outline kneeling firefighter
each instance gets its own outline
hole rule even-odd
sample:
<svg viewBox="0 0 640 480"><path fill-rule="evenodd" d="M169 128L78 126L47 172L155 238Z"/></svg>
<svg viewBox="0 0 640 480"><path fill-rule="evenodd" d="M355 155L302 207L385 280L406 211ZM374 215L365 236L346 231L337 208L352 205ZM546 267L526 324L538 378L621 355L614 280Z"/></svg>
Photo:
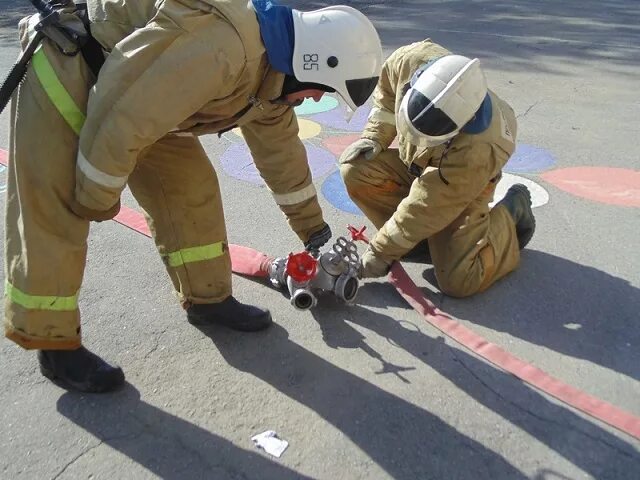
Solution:
<svg viewBox="0 0 640 480"><path fill-rule="evenodd" d="M517 129L516 118L510 106L487 88L486 80L478 60L454 54L428 40L399 48L385 62L374 97L374 106L361 138L345 150L340 159L342 176L350 196L379 230L361 258L361 277L379 277L387 274L393 262L420 250L425 259L430 254L440 289L451 296L464 297L484 290L518 266L521 251L532 237L535 226L529 191L524 185L514 185L503 200L493 208L489 207L504 166L515 149ZM399 149L389 148L395 136L399 136Z"/></svg>
<svg viewBox="0 0 640 480"><path fill-rule="evenodd" d="M382 49L375 28L363 14L351 7L337 6L304 13L265 0L163 0L89 0L85 6L68 1L45 5L49 10L22 20L19 27L23 51L34 52L23 81L13 95L11 104L6 243L5 336L27 349L37 349L42 373L81 391L110 391L125 382L123 372L82 347L78 298L85 265L89 223L113 218L119 212L121 192L127 184L143 210L161 256L191 324L221 324L237 330L254 331L268 327L272 321L269 311L238 302L232 295L230 261L221 196L216 174L197 136L240 127L261 174L290 226L307 248L319 249L332 236L318 203L293 107L309 97L318 100L326 92L336 92L353 110L365 102L374 89L382 64ZM69 52L52 31L83 42L82 55ZM73 16L88 18L79 30ZM32 44L45 35L37 50Z"/></svg>

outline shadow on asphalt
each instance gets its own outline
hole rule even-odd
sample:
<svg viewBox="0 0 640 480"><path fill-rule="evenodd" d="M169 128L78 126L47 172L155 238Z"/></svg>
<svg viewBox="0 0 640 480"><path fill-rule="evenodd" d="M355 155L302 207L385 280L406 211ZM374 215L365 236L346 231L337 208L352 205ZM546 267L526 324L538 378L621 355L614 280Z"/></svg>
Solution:
<svg viewBox="0 0 640 480"><path fill-rule="evenodd" d="M73 392L64 393L57 402L58 412L111 448L119 452L161 478L166 479L207 478L218 479L253 478L257 471L260 479L305 479L309 478L283 466L260 454L251 452L237 447L227 440L213 433L155 407L141 400L139 391L129 383L121 391L106 395L85 395Z"/></svg>
<svg viewBox="0 0 640 480"><path fill-rule="evenodd" d="M18 23L22 18L35 12L35 8L26 0L0 0L0 47L12 46L19 47ZM4 80L5 71L0 76Z"/></svg>
<svg viewBox="0 0 640 480"><path fill-rule="evenodd" d="M564 66L568 63L601 61L624 66L636 66L640 61L640 51L636 40L640 32L640 3L634 0L604 0L597 2L585 2L581 0L518 2L510 0L401 0L349 0L342 3L361 9L374 22L385 47L394 48L429 37L457 53L477 56L485 60L507 58L512 64L509 68L531 72L553 72L553 67L542 61L555 58ZM16 26L20 18L35 11L26 0L0 0L0 28ZM320 0L282 0L281 2L303 11L325 7L330 3ZM0 45L17 44L17 33L0 33Z"/></svg>
<svg viewBox="0 0 640 480"><path fill-rule="evenodd" d="M640 327L637 322L640 309L640 290L626 280L615 277L603 271L539 251L524 250L520 268L488 291L474 298L460 300L446 297L442 305L443 310L453 315L498 331L506 332L515 337L575 358L583 359L640 381Z"/></svg>
<svg viewBox="0 0 640 480"><path fill-rule="evenodd" d="M640 3L634 0L605 0L597 2L544 0L533 2L506 0L385 0L351 0L344 3L359 9L374 22L385 47L394 48L429 37L457 53L486 59L507 57L511 65L502 67L531 72L553 72L548 61L542 66L542 60L556 59L560 63L579 63L599 61L626 66L636 66L640 60L637 38L640 33ZM328 3L321 0L284 0L281 2L302 10L326 7Z"/></svg>
<svg viewBox="0 0 640 480"><path fill-rule="evenodd" d="M640 458L633 446L564 407L551 402L519 380L497 369L463 350L446 345L442 338L434 338L422 332L423 320L416 318L416 323L398 321L386 315L379 314L361 306L354 306L347 310L336 304L335 307L315 310L314 316L321 327L325 341L334 348L361 348L366 351L372 348L365 343L366 336L353 328L350 322L387 339L389 343L409 353L451 382L481 405L492 411L550 448L579 468L598 479L610 479L625 478L629 472L640 470ZM459 416L472 418L478 413L461 411ZM376 429L383 429L385 425L378 425ZM413 460L417 462L424 460L418 457ZM417 437L412 441L419 442L421 438ZM353 338L359 338L359 342L354 342Z"/></svg>
<svg viewBox="0 0 640 480"><path fill-rule="evenodd" d="M459 299L437 295L423 287L424 294L441 309L455 317L502 332L571 357L583 359L640 381L640 330L637 319L640 308L640 290L627 281L597 269L540 251L524 250L519 269L498 282L485 292L466 299ZM372 282L362 285L358 295L357 304L381 308L389 306L411 309L389 284L382 282ZM429 266L423 273L425 284L435 285L433 268ZM418 286L424 285L416 279Z"/></svg>
<svg viewBox="0 0 640 480"><path fill-rule="evenodd" d="M286 330L275 323L264 335L243 335L225 332L214 328L201 328L202 333L210 337L228 363L237 369L250 374L268 383L295 401L308 407L341 432L394 479L450 478L463 479L494 478L525 479L525 475L500 455L458 431L434 415L338 367L291 341Z"/></svg>

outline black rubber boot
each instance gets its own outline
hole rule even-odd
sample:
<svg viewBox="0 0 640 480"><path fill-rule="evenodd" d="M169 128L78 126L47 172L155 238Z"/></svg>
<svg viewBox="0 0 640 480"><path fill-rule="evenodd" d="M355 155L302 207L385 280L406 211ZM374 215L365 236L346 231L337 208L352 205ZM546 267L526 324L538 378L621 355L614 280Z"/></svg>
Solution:
<svg viewBox="0 0 640 480"><path fill-rule="evenodd" d="M505 206L514 221L520 249L523 249L530 241L534 233L536 224L531 205L531 195L527 187L522 184L515 184L509 188L505 196L496 206L502 205Z"/></svg>
<svg viewBox="0 0 640 480"><path fill-rule="evenodd" d="M118 367L113 367L84 347L74 350L41 350L37 353L41 373L49 379L58 381L63 384L76 390L84 392L102 393L112 391L123 385L125 379L123 371Z"/></svg>
<svg viewBox="0 0 640 480"><path fill-rule="evenodd" d="M188 307L187 312L187 317L190 324L197 325L221 325L239 331L250 332L262 330L268 328L272 322L272 318L269 311L250 305L240 303L233 296L229 296L223 302L212 304L193 304Z"/></svg>
<svg viewBox="0 0 640 480"><path fill-rule="evenodd" d="M427 239L421 241L402 257L401 260L410 262L419 263L427 263L431 264L432 262L428 241Z"/></svg>

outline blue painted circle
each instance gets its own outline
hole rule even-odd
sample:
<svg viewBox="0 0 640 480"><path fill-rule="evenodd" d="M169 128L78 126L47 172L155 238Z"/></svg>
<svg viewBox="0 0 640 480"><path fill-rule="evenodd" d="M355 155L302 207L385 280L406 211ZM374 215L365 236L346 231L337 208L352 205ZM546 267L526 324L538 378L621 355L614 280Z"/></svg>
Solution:
<svg viewBox="0 0 640 480"><path fill-rule="evenodd" d="M324 95L320 101L316 102L312 99L308 98L299 106L294 109L297 115L311 115L315 114L329 111L335 109L338 105L338 100L335 98L328 95Z"/></svg>
<svg viewBox="0 0 640 480"><path fill-rule="evenodd" d="M360 216L365 216L362 212L353 202L349 197L339 171L336 171L326 179L321 188L322 193L324 196L332 205L340 210Z"/></svg>
<svg viewBox="0 0 640 480"><path fill-rule="evenodd" d="M233 144L225 151L220 160L224 171L229 175L239 180L247 182L256 185L264 185L264 182L255 165L250 150L244 142ZM308 162L313 178L318 178L325 175L335 168L336 161L335 156L325 149L306 144L305 147L307 151Z"/></svg>
<svg viewBox="0 0 640 480"><path fill-rule="evenodd" d="M366 105L357 109L350 121L346 120L343 108L338 108L314 115L311 119L316 122L321 124L326 127L347 132L356 132L360 133L366 126L371 107Z"/></svg>
<svg viewBox="0 0 640 480"><path fill-rule="evenodd" d="M549 169L555 165L556 161L551 153L544 149L524 144L517 144L515 152L504 167L504 171L511 173L534 173Z"/></svg>

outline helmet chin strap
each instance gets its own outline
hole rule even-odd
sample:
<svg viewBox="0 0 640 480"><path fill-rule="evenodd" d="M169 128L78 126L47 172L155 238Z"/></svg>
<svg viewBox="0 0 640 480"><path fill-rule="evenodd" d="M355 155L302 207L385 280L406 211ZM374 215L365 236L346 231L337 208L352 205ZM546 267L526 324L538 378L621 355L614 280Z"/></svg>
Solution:
<svg viewBox="0 0 640 480"><path fill-rule="evenodd" d="M301 104L303 100L292 104L285 99L287 95L306 90L320 90L320 91L333 93L335 90L325 85L307 82L299 82L294 76L286 75L285 78L281 95L277 98L271 101L270 103L290 105L295 107Z"/></svg>
<svg viewBox="0 0 640 480"><path fill-rule="evenodd" d="M283 96L288 94L300 92L300 91L313 89L332 93L336 90L325 85L315 83L307 82L301 82L297 80L294 76L290 75L286 75L283 86L282 95Z"/></svg>

